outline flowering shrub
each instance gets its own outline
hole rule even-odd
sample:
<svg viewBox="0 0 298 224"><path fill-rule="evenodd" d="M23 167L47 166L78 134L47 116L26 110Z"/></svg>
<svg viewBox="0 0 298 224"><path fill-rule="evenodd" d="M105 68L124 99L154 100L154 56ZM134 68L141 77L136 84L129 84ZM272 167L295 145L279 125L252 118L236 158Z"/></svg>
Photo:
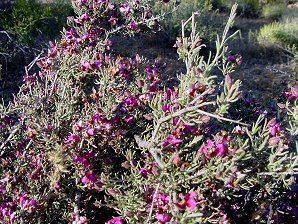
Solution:
<svg viewBox="0 0 298 224"><path fill-rule="evenodd" d="M269 118L262 115L255 121L240 121L241 113L237 119L231 117L229 112L241 96L240 88L241 82L232 78L233 73L242 60L240 55L230 55L226 43L234 35L228 35L235 16L234 6L222 36L216 40L217 51L206 59L198 53L202 47L195 22L194 15L182 24L182 37L177 39L176 45L179 56L185 63L185 73L173 78L164 73L165 66L159 59L152 63L138 55L129 59L113 53L113 44L110 39L114 35L132 35L137 32L147 32L158 27L159 16L155 16L150 12L151 0L131 0L118 4L103 0L77 0L72 3L77 16L69 19L70 27L64 30L62 40L51 44L47 55L37 61L39 72L33 73L27 68L23 86L13 102L7 107L1 107L0 146L0 217L3 223L59 223L63 222L82 223L219 223L282 219L281 212L290 220L294 218L294 207L289 199L294 198L294 174L297 163L297 157L293 149L294 133L284 128L277 118ZM289 127L295 129L297 122L297 112L292 113L292 104L296 105L297 100L295 87L286 93ZM193 29L188 37L184 28L190 24Z"/></svg>

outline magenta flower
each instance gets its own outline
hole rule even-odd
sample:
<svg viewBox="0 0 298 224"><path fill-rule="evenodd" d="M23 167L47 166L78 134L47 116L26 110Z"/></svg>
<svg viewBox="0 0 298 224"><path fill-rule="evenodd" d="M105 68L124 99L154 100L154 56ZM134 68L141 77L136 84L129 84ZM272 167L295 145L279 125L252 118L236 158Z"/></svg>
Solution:
<svg viewBox="0 0 298 224"><path fill-rule="evenodd" d="M242 62L242 56L240 54L236 54L234 55L229 55L227 58L228 61L237 65L240 65Z"/></svg>
<svg viewBox="0 0 298 224"><path fill-rule="evenodd" d="M96 114L93 115L91 120L90 123L93 124L98 124L104 122L105 120L104 116L101 114L96 113Z"/></svg>
<svg viewBox="0 0 298 224"><path fill-rule="evenodd" d="M129 97L125 99L123 103L124 103L124 106L132 108L137 107L139 104L138 99L134 97Z"/></svg>
<svg viewBox="0 0 298 224"><path fill-rule="evenodd" d="M67 138L65 142L66 144L70 146L74 146L75 144L79 143L81 139L78 135L74 134L70 134Z"/></svg>
<svg viewBox="0 0 298 224"><path fill-rule="evenodd" d="M141 168L139 172L142 177L147 178L150 173L151 175L151 171L150 170L145 168Z"/></svg>
<svg viewBox="0 0 298 224"><path fill-rule="evenodd" d="M77 0L77 3L81 6L85 5L86 4L88 0Z"/></svg>
<svg viewBox="0 0 298 224"><path fill-rule="evenodd" d="M92 189L99 189L99 186L97 185L101 184L99 182L98 176L90 172L88 173L86 173L85 176L83 176L81 180L82 182L87 188Z"/></svg>
<svg viewBox="0 0 298 224"><path fill-rule="evenodd" d="M37 204L36 200L32 199L30 199L26 193L24 193L20 196L19 201L19 202L21 209L22 209L28 212L29 213L31 213L36 209L37 205Z"/></svg>
<svg viewBox="0 0 298 224"><path fill-rule="evenodd" d="M224 137L221 137L221 138L215 141L209 140L208 139L206 144L205 142L201 147L199 151L201 151L206 157L207 158L218 157L222 157L228 154L228 145L229 141L228 138Z"/></svg>
<svg viewBox="0 0 298 224"><path fill-rule="evenodd" d="M234 63L236 59L234 55L229 55L227 58L228 61Z"/></svg>
<svg viewBox="0 0 298 224"><path fill-rule="evenodd" d="M284 94L286 98L289 102L293 102L298 99L298 85L294 85L296 86L293 86L290 90L285 92Z"/></svg>
<svg viewBox="0 0 298 224"><path fill-rule="evenodd" d="M171 111L172 106L168 104L162 106L162 111L166 114L170 113Z"/></svg>
<svg viewBox="0 0 298 224"><path fill-rule="evenodd" d="M157 213L155 217L159 222L163 224L165 223L169 223L171 219L171 216L169 214L165 213Z"/></svg>
<svg viewBox="0 0 298 224"><path fill-rule="evenodd" d="M77 36L77 31L73 28L69 29L67 32L66 30L65 36L67 40L71 40L75 39L76 34Z"/></svg>
<svg viewBox="0 0 298 224"><path fill-rule="evenodd" d="M182 210L186 210L186 209L191 212L195 211L197 208L197 204L198 204L196 200L197 196L198 195L194 192L191 192L184 195L181 194L180 196L182 199L182 201L176 204L178 208Z"/></svg>
<svg viewBox="0 0 298 224"><path fill-rule="evenodd" d="M124 120L126 124L130 125L134 123L135 119L134 116L127 116L122 120Z"/></svg>
<svg viewBox="0 0 298 224"><path fill-rule="evenodd" d="M80 164L84 166L86 168L90 167L91 165L86 157L76 156L75 155L74 161L75 163Z"/></svg>
<svg viewBox="0 0 298 224"><path fill-rule="evenodd" d="M197 127L193 125L189 125L185 124L183 126L183 134L199 135L199 131Z"/></svg>
<svg viewBox="0 0 298 224"><path fill-rule="evenodd" d="M130 30L135 31L137 28L137 23L134 21L133 21L129 23L128 27Z"/></svg>
<svg viewBox="0 0 298 224"><path fill-rule="evenodd" d="M130 4L125 3L123 4L121 4L120 8L120 12L126 16L132 12L132 10L130 6L128 5Z"/></svg>
<svg viewBox="0 0 298 224"><path fill-rule="evenodd" d="M94 128L87 128L86 133L89 138L94 136L95 135L95 131Z"/></svg>
<svg viewBox="0 0 298 224"><path fill-rule="evenodd" d="M90 63L84 60L84 61L81 62L81 70L85 72L88 72L91 68L91 67Z"/></svg>
<svg viewBox="0 0 298 224"><path fill-rule="evenodd" d="M197 204L196 200L197 194L194 192L189 192L191 193L187 193L184 197L185 203L186 208L190 211L192 211L196 210L197 206Z"/></svg>
<svg viewBox="0 0 298 224"><path fill-rule="evenodd" d="M118 19L116 18L117 17L111 16L108 21L111 25L111 26L115 26L117 23Z"/></svg>
<svg viewBox="0 0 298 224"><path fill-rule="evenodd" d="M169 135L162 143L162 146L163 148L172 146L173 147L178 147L183 141L180 139L179 139L173 135Z"/></svg>
<svg viewBox="0 0 298 224"><path fill-rule="evenodd" d="M14 210L15 205L11 202L6 202L8 203L4 203L0 204L0 218L8 219L12 224L15 221L16 213Z"/></svg>
<svg viewBox="0 0 298 224"><path fill-rule="evenodd" d="M176 91L172 89L168 88L167 88L164 94L164 100L171 100L171 101L177 98L178 95Z"/></svg>
<svg viewBox="0 0 298 224"><path fill-rule="evenodd" d="M58 52L57 49L57 44L56 46L53 42L49 42L50 48L48 50L48 57L51 58L55 58L56 57Z"/></svg>
<svg viewBox="0 0 298 224"><path fill-rule="evenodd" d="M159 193L157 197L155 199L155 204L158 210L162 211L166 211L169 207L170 197L167 195L163 193Z"/></svg>
<svg viewBox="0 0 298 224"><path fill-rule="evenodd" d="M89 15L86 13L85 13L80 16L80 20L83 22L89 21L90 19Z"/></svg>
<svg viewBox="0 0 298 224"><path fill-rule="evenodd" d="M269 121L268 124L269 128L269 132L271 136L277 136L280 132L281 129L279 124L277 123L276 119L273 119Z"/></svg>
<svg viewBox="0 0 298 224"><path fill-rule="evenodd" d="M120 217L114 217L107 222L105 223L108 224L123 224L124 222L124 220Z"/></svg>

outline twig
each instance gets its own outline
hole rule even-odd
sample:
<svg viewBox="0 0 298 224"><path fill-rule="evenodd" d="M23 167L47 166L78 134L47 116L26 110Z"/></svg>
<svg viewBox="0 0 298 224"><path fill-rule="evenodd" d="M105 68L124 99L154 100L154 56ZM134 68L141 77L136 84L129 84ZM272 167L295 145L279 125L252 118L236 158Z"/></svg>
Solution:
<svg viewBox="0 0 298 224"><path fill-rule="evenodd" d="M29 65L25 66L25 70L27 75L28 75L28 73L39 59L40 59L40 57L44 52L43 51L36 57L35 58Z"/></svg>
<svg viewBox="0 0 298 224"><path fill-rule="evenodd" d="M221 120L233 123L240 124L244 126L248 126L247 127L250 125L239 121L230 119L214 114L198 109L196 111L201 114L202 114L215 118L219 120Z"/></svg>
<svg viewBox="0 0 298 224"><path fill-rule="evenodd" d="M5 141L1 144L0 149L1 151L5 146L13 137L20 128L20 126L17 127L13 130ZM4 150L3 152L2 150L0 155L1 157L4 153Z"/></svg>
<svg viewBox="0 0 298 224"><path fill-rule="evenodd" d="M273 215L273 211L272 204L270 204L269 209L269 213L268 217L267 224L271 224L272 217Z"/></svg>
<svg viewBox="0 0 298 224"><path fill-rule="evenodd" d="M146 223L150 223L149 222L151 218L154 206L154 201L159 189L160 185L160 184L159 182L156 188L155 192L153 196L151 205L150 210L148 217L146 221Z"/></svg>

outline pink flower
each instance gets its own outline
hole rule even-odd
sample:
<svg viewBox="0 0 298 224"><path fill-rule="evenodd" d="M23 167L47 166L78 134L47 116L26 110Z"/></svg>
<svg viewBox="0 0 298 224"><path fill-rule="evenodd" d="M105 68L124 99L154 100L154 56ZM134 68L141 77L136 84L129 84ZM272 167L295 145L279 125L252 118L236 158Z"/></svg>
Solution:
<svg viewBox="0 0 298 224"><path fill-rule="evenodd" d="M108 21L111 25L111 26L115 26L117 23L118 19L116 18L117 17L111 16Z"/></svg>
<svg viewBox="0 0 298 224"><path fill-rule="evenodd" d="M103 190L101 188L102 183L99 181L98 176L94 174L91 172L87 173L86 172L85 176L83 176L81 180L84 185L89 189Z"/></svg>
<svg viewBox="0 0 298 224"><path fill-rule="evenodd" d="M107 222L105 223L108 224L123 224L124 222L124 220L120 217L114 217Z"/></svg>
<svg viewBox="0 0 298 224"><path fill-rule="evenodd" d="M19 201L19 203L21 208L29 213L31 213L36 209L37 205L37 204L36 200L32 199L29 198L26 193L24 193L20 196Z"/></svg>
<svg viewBox="0 0 298 224"><path fill-rule="evenodd" d="M167 114L168 113L170 113L172 106L168 104L162 106L162 111Z"/></svg>
<svg viewBox="0 0 298 224"><path fill-rule="evenodd" d="M285 92L284 94L288 101L293 102L298 99L298 85L294 85L296 86L293 86L290 90Z"/></svg>
<svg viewBox="0 0 298 224"><path fill-rule="evenodd" d="M192 211L196 210L197 206L196 198L197 196L195 192L191 192L189 193L184 196L185 204L188 210Z"/></svg>
<svg viewBox="0 0 298 224"><path fill-rule="evenodd" d="M87 128L86 133L88 137L93 137L95 135L95 131L94 128Z"/></svg>
<svg viewBox="0 0 298 224"><path fill-rule="evenodd" d="M210 140L207 140L207 144L205 143L201 146L200 150L206 157L207 158L211 159L210 158L218 156L218 157L222 157L228 154L228 145L229 141L227 137L221 137L215 141Z"/></svg>
<svg viewBox="0 0 298 224"><path fill-rule="evenodd" d="M271 136L277 136L280 132L281 129L279 124L277 123L276 119L273 119L269 121L268 124L269 128L269 132Z"/></svg>
<svg viewBox="0 0 298 224"><path fill-rule="evenodd" d="M196 202L197 194L195 192L192 192L188 193L184 195L180 195L180 196L182 199L183 200L175 205L177 205L179 209L185 210L186 209L190 211L191 212L195 211L197 208L197 200Z"/></svg>
<svg viewBox="0 0 298 224"><path fill-rule="evenodd" d="M81 70L85 72L88 72L91 68L91 67L90 63L84 60L85 61L81 61Z"/></svg>
<svg viewBox="0 0 298 224"><path fill-rule="evenodd" d="M72 213L71 216L73 221L72 224L88 224L88 219L84 216L79 215L77 211L76 213Z"/></svg>
<svg viewBox="0 0 298 224"><path fill-rule="evenodd" d="M147 178L150 173L151 175L151 171L150 170L145 168L141 168L139 172L142 177Z"/></svg>
<svg viewBox="0 0 298 224"><path fill-rule="evenodd" d="M86 13L85 13L80 16L80 20L83 22L89 21L90 19L89 15Z"/></svg>
<svg viewBox="0 0 298 224"><path fill-rule="evenodd" d="M272 137L268 140L268 144L271 146L274 146L278 144L280 141L280 137Z"/></svg>
<svg viewBox="0 0 298 224"><path fill-rule="evenodd" d="M79 143L81 139L78 135L74 134L70 134L67 138L65 142L67 144L70 146L74 146L75 144Z"/></svg>
<svg viewBox="0 0 298 224"><path fill-rule="evenodd" d="M78 164L80 164L84 166L86 168L90 167L91 165L86 157L83 157L77 156L74 158L74 162Z"/></svg>
<svg viewBox="0 0 298 224"><path fill-rule="evenodd" d="M163 193L159 193L155 199L155 203L154 203L157 209L161 211L166 211L169 207L170 197L167 195Z"/></svg>
<svg viewBox="0 0 298 224"><path fill-rule="evenodd" d="M173 135L169 135L162 143L162 146L163 148L171 146L176 147L178 147L183 141L180 139L179 139Z"/></svg>
<svg viewBox="0 0 298 224"><path fill-rule="evenodd" d="M82 121L81 120L79 121L75 124L74 123L73 128L75 131L79 131L83 130L84 126Z"/></svg>
<svg viewBox="0 0 298 224"><path fill-rule="evenodd" d="M158 221L163 224L166 223L170 222L171 218L171 216L169 214L165 213L157 213L156 216L155 216Z"/></svg>
<svg viewBox="0 0 298 224"><path fill-rule="evenodd" d="M125 99L123 103L124 103L124 106L132 108L137 107L139 104L138 99L134 97L129 97Z"/></svg>
<svg viewBox="0 0 298 224"><path fill-rule="evenodd" d="M135 121L135 120L134 116L126 116L124 119L125 123L128 125L132 125Z"/></svg>
<svg viewBox="0 0 298 224"><path fill-rule="evenodd" d="M133 31L135 31L137 28L137 23L134 21L132 21L128 26L129 29Z"/></svg>
<svg viewBox="0 0 298 224"><path fill-rule="evenodd" d="M56 45L52 42L49 43L50 47L48 50L48 57L51 58L55 58L57 55L57 51L58 53L57 49L57 45Z"/></svg>
<svg viewBox="0 0 298 224"><path fill-rule="evenodd" d="M120 12L126 16L132 12L132 10L130 6L126 3L122 4L121 4L120 8Z"/></svg>
<svg viewBox="0 0 298 224"><path fill-rule="evenodd" d="M235 133L239 135L243 135L245 133L243 129L238 125L234 128L233 133Z"/></svg>

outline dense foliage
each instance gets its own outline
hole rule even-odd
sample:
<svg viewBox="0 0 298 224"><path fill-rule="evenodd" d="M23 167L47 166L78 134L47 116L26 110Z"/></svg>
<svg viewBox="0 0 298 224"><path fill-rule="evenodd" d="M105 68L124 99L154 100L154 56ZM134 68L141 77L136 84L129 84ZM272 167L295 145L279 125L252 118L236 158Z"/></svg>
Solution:
<svg viewBox="0 0 298 224"><path fill-rule="evenodd" d="M35 0L15 0L12 6L5 9L0 13L0 29L4 29L11 34L15 35L19 43L24 44L31 45L35 43L39 38L55 38L66 24L66 16L72 14L72 10L70 6L61 0L56 1L55 4L41 4Z"/></svg>
<svg viewBox="0 0 298 224"><path fill-rule="evenodd" d="M131 0L121 3L112 3L107 0L75 0L73 6L76 16L69 19L69 28L65 29L60 42L51 42L47 55L37 60L38 72L27 69L23 85L14 100L8 107L1 106L0 141L0 218L3 223L106 223L110 224L133 223L241 223L248 220L262 223L271 221L289 223L295 221L295 176L297 165L298 93L297 85L285 91L285 103L280 105L281 111L277 117L264 114L249 114L249 108L241 106L247 102L241 94L241 82L232 77L242 61L241 54L230 54L226 43L237 33L230 35L229 29L235 18L235 5L221 36L217 36L215 52L204 56L199 53L203 46L195 21L195 14L182 23L182 35L177 40L175 46L180 59L185 63L184 74L165 74L166 66L161 59L152 63L138 54L130 59L114 53L112 37L116 35L130 36L138 33L151 32L158 29L162 15L154 15L150 9L156 2L149 0ZM191 32L185 32L189 25Z"/></svg>

